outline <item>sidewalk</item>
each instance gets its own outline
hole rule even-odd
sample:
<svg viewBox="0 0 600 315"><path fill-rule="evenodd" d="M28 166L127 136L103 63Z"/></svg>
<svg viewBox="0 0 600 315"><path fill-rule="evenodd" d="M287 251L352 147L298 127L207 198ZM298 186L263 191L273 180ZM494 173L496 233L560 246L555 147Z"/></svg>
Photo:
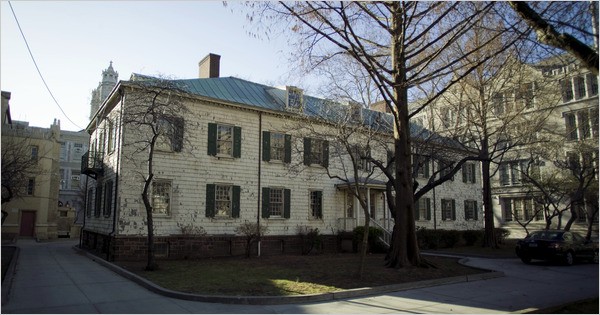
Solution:
<svg viewBox="0 0 600 315"><path fill-rule="evenodd" d="M442 285L392 292L383 294L330 301L277 305L243 305L212 303L175 299L154 293L106 268L72 249L78 241L60 241L48 243L37 243L32 240L19 240L16 245L21 248L7 304L2 305L1 313L502 313L521 312L554 306L582 299L598 297L598 264L580 264L570 267L546 265L524 265L517 259L497 259L469 258L467 264L482 268L502 271L506 276L493 279Z"/></svg>

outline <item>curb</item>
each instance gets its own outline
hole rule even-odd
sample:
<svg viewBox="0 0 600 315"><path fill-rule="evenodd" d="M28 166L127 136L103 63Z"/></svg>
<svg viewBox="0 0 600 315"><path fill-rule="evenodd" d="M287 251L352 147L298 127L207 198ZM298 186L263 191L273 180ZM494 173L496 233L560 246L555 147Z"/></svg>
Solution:
<svg viewBox="0 0 600 315"><path fill-rule="evenodd" d="M318 294L286 296L235 296L213 295L202 295L186 293L172 290L164 288L133 273L116 265L75 246L72 246L74 250L105 267L153 292L165 296L185 300L213 303L250 305L267 305L290 304L312 302L318 302L366 296L427 287L466 282L491 279L505 276L503 272L490 271L486 273L427 280L422 281L388 285L375 287L368 287ZM468 261L468 258L463 258L458 262Z"/></svg>
<svg viewBox="0 0 600 315"><path fill-rule="evenodd" d="M7 246L10 247L14 247L15 251L7 270L4 281L2 281L1 305L5 305L8 302L10 294L10 289L11 289L14 276L16 269L16 265L20 252L20 248L16 246Z"/></svg>

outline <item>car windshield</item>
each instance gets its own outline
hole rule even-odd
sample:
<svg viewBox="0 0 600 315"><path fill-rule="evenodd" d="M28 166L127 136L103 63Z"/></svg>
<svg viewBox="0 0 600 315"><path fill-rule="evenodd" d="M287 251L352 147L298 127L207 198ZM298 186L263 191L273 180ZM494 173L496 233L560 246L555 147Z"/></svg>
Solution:
<svg viewBox="0 0 600 315"><path fill-rule="evenodd" d="M561 240L563 232L547 231L539 231L532 233L529 237L530 239L551 240Z"/></svg>

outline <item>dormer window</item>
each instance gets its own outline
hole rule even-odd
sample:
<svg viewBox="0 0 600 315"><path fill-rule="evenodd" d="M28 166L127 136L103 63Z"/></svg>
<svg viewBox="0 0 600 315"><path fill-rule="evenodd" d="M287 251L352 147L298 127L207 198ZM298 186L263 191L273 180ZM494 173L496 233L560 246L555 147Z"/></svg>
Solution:
<svg viewBox="0 0 600 315"><path fill-rule="evenodd" d="M302 111L303 107L303 90L299 88L292 86L287 86L286 89L287 93L286 108L295 110L300 111Z"/></svg>

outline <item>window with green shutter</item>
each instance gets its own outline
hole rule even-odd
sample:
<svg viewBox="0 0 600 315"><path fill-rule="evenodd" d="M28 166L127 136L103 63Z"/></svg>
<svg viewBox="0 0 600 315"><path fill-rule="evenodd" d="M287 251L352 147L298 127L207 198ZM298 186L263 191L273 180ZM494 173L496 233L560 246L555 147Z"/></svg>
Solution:
<svg viewBox="0 0 600 315"><path fill-rule="evenodd" d="M208 145L207 149L208 155L230 157L237 158L241 158L241 144L242 132L241 127L222 124L208 123Z"/></svg>
<svg viewBox="0 0 600 315"><path fill-rule="evenodd" d="M465 200L464 203L464 210L465 220L477 220L477 201L475 200Z"/></svg>
<svg viewBox="0 0 600 315"><path fill-rule="evenodd" d="M262 148L263 161L280 161L286 163L291 163L291 136L285 134L266 131L263 131Z"/></svg>
<svg viewBox="0 0 600 315"><path fill-rule="evenodd" d="M431 220L430 198L426 198L422 197L417 202L415 209L415 220Z"/></svg>
<svg viewBox="0 0 600 315"><path fill-rule="evenodd" d="M207 184L206 197L206 217L217 218L238 218L240 214L240 195L241 190L240 186L225 184Z"/></svg>
<svg viewBox="0 0 600 315"><path fill-rule="evenodd" d="M290 214L291 210L290 205L290 201L291 193L290 189L278 188L270 188L264 187L262 190L262 218L290 218Z"/></svg>
<svg viewBox="0 0 600 315"><path fill-rule="evenodd" d="M442 220L456 220L455 201L454 199L443 199L441 200L442 212Z"/></svg>
<svg viewBox="0 0 600 315"><path fill-rule="evenodd" d="M329 159L329 142L325 140L309 138L304 138L304 165L320 165L324 167L328 167Z"/></svg>

